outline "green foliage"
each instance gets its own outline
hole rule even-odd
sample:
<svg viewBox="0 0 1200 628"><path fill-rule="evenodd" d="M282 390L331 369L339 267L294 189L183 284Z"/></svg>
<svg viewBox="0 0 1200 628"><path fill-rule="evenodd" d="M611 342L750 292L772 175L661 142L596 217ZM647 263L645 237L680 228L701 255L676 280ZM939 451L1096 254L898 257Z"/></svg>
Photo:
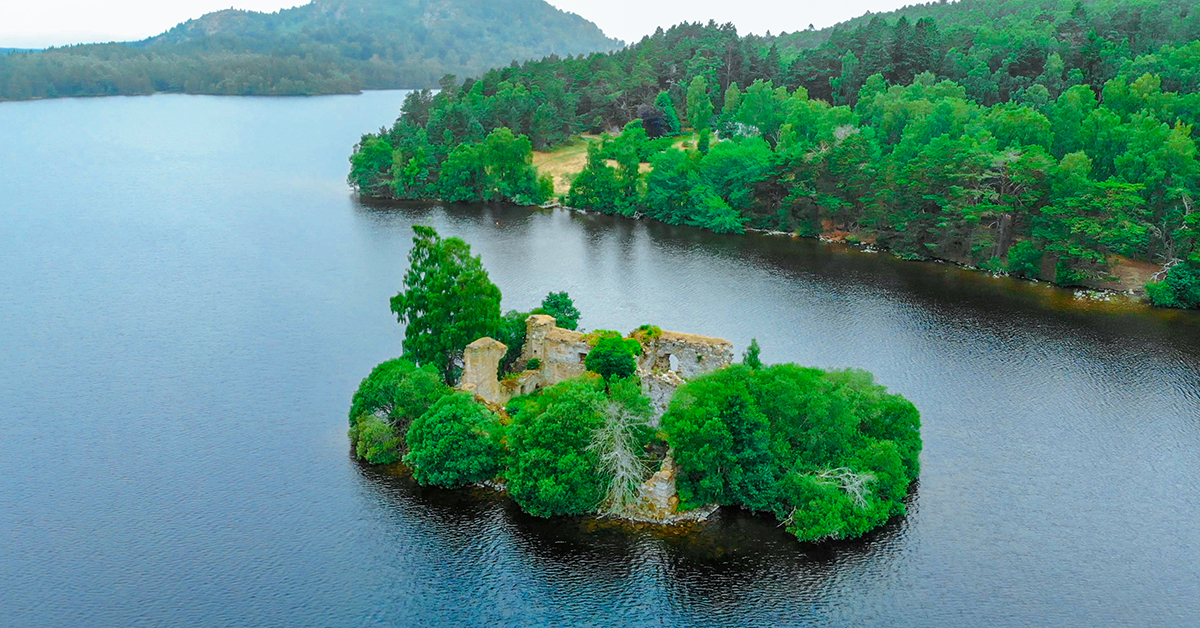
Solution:
<svg viewBox="0 0 1200 628"><path fill-rule="evenodd" d="M553 292L547 295L543 300L540 308L542 312L555 318L557 326L564 329L573 330L577 329L580 312L575 307L567 292Z"/></svg>
<svg viewBox="0 0 1200 628"><path fill-rule="evenodd" d="M663 91L658 94L654 103L663 113L666 130L668 134L672 135L680 133L681 124L674 104L669 92Z"/></svg>
<svg viewBox="0 0 1200 628"><path fill-rule="evenodd" d="M349 417L352 428L362 417L371 416L386 420L403 432L411 421L425 412L438 400L450 393L450 389L442 380L437 370L430 366L418 367L409 359L399 358L382 363L374 368L368 377L364 379L353 396Z"/></svg>
<svg viewBox="0 0 1200 628"><path fill-rule="evenodd" d="M645 324L639 327L630 333L630 337L636 340L640 343L651 343L662 336L663 331L660 326Z"/></svg>
<svg viewBox="0 0 1200 628"><path fill-rule="evenodd" d="M827 372L784 364L756 369L737 364L690 381L678 390L661 422L679 468L677 482L682 506L693 507L713 502L773 512L801 540L857 537L905 510L902 500L919 472L920 432L919 414L910 402L874 384L870 375L861 371Z"/></svg>
<svg viewBox="0 0 1200 628"><path fill-rule="evenodd" d="M355 149L350 159L351 163L351 170L348 181L364 195L378 195L384 191L380 186L386 185L386 179L382 176L392 167L393 159L393 149L388 139L366 135Z"/></svg>
<svg viewBox="0 0 1200 628"><path fill-rule="evenodd" d="M585 358L586 370L599 374L606 380L610 380L614 378L628 378L636 372L636 356L640 351L640 346L636 340L609 336L601 338Z"/></svg>
<svg viewBox="0 0 1200 628"><path fill-rule="evenodd" d="M532 146L527 136L516 136L505 126L490 132L481 144L463 143L455 146L440 165L432 164L437 173L436 183L442 200L456 202L512 201L523 204L538 204L546 201L552 193L552 183L548 188L545 180L539 179L537 171L531 164ZM397 185L390 189L399 192L401 187Z"/></svg>
<svg viewBox="0 0 1200 628"><path fill-rule="evenodd" d="M1027 241L1021 241L1012 246L1008 251L1006 268L1008 272L1016 276L1034 279L1039 279L1043 252Z"/></svg>
<svg viewBox="0 0 1200 628"><path fill-rule="evenodd" d="M696 132L704 139L710 130L714 111L713 104L708 92L709 88L708 83L703 75L696 75L689 85L687 93L687 113L688 121Z"/></svg>
<svg viewBox="0 0 1200 628"><path fill-rule="evenodd" d="M506 476L509 493L525 512L541 517L593 513L605 497L607 485L610 479L598 472L599 459L596 451L590 447L594 433L604 425L606 400L603 381L595 376L565 381L545 389L539 395L522 400L513 419L508 438L511 460Z"/></svg>
<svg viewBox="0 0 1200 628"><path fill-rule="evenodd" d="M626 175L609 166L602 152L601 145L593 143L589 145L586 166L574 179L570 190L564 201L569 206L581 209L597 210L607 213L621 213L630 208L629 200L622 191L628 189L630 181L625 180ZM636 188L636 178L632 184Z"/></svg>
<svg viewBox="0 0 1200 628"><path fill-rule="evenodd" d="M401 439L396 433L395 428L386 421L374 415L364 415L352 424L349 433L350 440L355 449L355 453L358 458L370 464L390 464L401 460Z"/></svg>
<svg viewBox="0 0 1200 628"><path fill-rule="evenodd" d="M488 164L459 152L462 145L481 145L488 133L503 126L542 149L581 131L624 130L590 147L586 164L563 201L574 207L736 234L752 228L816 235L830 229L866 239L905 258L939 258L1038 278L1043 257L1059 284L1105 285L1111 264L1123 258L1155 262L1184 259L1196 251L1200 221L1192 207L1200 192L1200 162L1192 128L1200 117L1199 24L1186 0L1149 3L1131 0L1077 6L1046 0L927 4L858 19L833 29L774 37L740 36L729 26L686 24L667 29L617 53L531 62L498 69L458 86L452 79L439 94L413 97L395 127L362 137L349 177L362 194L423 198L438 190L452 198L497 199ZM665 116L683 101L689 121L700 136L698 149L681 149L651 138L628 104L658 101ZM454 155L449 188L440 184L441 168ZM1172 300L1160 287L1155 302Z"/></svg>
<svg viewBox="0 0 1200 628"><path fill-rule="evenodd" d="M769 420L756 408L749 391L749 383L753 376L751 369L735 365L717 372L719 377L703 376L691 381L677 391L662 422L679 469L677 484L682 508L694 508L709 503L734 504L757 510L769 510L775 481L770 452Z"/></svg>
<svg viewBox="0 0 1200 628"><path fill-rule="evenodd" d="M1147 297L1152 304L1161 307L1184 308L1200 308L1200 264L1179 263L1175 265L1168 271L1164 280L1160 282L1151 282L1146 285Z"/></svg>
<svg viewBox="0 0 1200 628"><path fill-rule="evenodd" d="M538 370L541 365L540 359L535 357L530 359L526 364L526 370Z"/></svg>
<svg viewBox="0 0 1200 628"><path fill-rule="evenodd" d="M432 227L414 226L414 244L408 255L410 266L404 278L404 289L391 299L391 308L405 328L404 353L421 365L432 365L439 370L447 383L453 383L457 378L455 363L467 344L481 337L492 335L500 325L500 291L490 280L478 256L471 257L469 244L458 238L442 239Z"/></svg>
<svg viewBox="0 0 1200 628"><path fill-rule="evenodd" d="M496 416L467 393L456 393L444 397L411 424L407 432L406 440L409 450L403 461L412 468L414 477L420 484L452 487L490 479L498 475L505 455L501 444L503 428Z"/></svg>
<svg viewBox="0 0 1200 628"><path fill-rule="evenodd" d="M155 37L139 42L81 45L0 55L0 100L169 92L239 95L305 95L358 92L364 89L434 87L445 73L472 76L517 59L531 59L553 54L568 55L618 49L622 43L606 37L594 23L535 0L518 0L501 3L470 0L391 2L379 0L343 0L307 4L270 13L226 9L187 21Z"/></svg>
<svg viewBox="0 0 1200 628"><path fill-rule="evenodd" d="M495 333L494 338L507 346L507 351L499 366L499 374L506 373L522 354L527 332L527 319L531 314L512 310L504 314L500 324Z"/></svg>
<svg viewBox="0 0 1200 628"><path fill-rule="evenodd" d="M742 363L749 368L757 370L762 368L763 364L760 358L761 350L756 338L752 338L751 342L743 354Z"/></svg>

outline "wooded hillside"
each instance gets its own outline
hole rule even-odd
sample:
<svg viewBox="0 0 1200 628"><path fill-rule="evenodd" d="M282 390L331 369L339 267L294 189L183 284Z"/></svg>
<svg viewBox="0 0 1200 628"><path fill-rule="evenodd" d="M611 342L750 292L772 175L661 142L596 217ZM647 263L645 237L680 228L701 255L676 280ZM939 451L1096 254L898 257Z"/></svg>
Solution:
<svg viewBox="0 0 1200 628"><path fill-rule="evenodd" d="M141 42L82 45L0 56L0 99L177 92L244 95L350 93L365 89L431 87L445 74L468 76L515 61L619 48L623 43L606 37L594 24L574 14L563 12L541 0L315 0L309 4L268 14L230 9L211 13L184 23L160 35Z"/></svg>

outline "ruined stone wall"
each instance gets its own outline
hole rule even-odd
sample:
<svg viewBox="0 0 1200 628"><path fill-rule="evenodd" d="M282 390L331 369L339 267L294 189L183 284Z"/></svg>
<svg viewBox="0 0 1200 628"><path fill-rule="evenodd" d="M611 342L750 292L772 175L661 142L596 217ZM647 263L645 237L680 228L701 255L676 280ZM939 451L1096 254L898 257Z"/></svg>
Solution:
<svg viewBox="0 0 1200 628"><path fill-rule="evenodd" d="M733 344L723 339L663 330L657 338L647 338L642 341L643 353L639 360L638 368L646 371L666 373L671 372L684 379L690 379L730 364L733 360Z"/></svg>
<svg viewBox="0 0 1200 628"><path fill-rule="evenodd" d="M464 351L464 367L459 386L460 390L471 392L487 403L494 405L502 405L508 400L503 395L497 375L499 366L507 351L507 346L489 337L483 337L467 345Z"/></svg>
<svg viewBox="0 0 1200 628"><path fill-rule="evenodd" d="M490 338L482 338L468 345L464 354L464 369L460 389L473 392L492 406L503 406L510 399L586 373L585 359L591 348L584 333L558 328L553 317L546 315L532 315L526 320L527 334L520 361L525 362L537 358L540 364L538 369L526 371L502 381L497 380L498 367L507 350L505 345ZM728 340L663 330L656 338L642 338L643 353L638 359L638 371L644 391L651 398L654 415L652 424L656 426L676 388L686 380L730 364L733 359L733 346Z"/></svg>
<svg viewBox="0 0 1200 628"><path fill-rule="evenodd" d="M546 315L531 315L527 320L527 329L526 340L520 360L527 361L535 358L539 359L542 385L547 386L581 375L586 371L585 359L591 348L582 333L557 327L554 317Z"/></svg>

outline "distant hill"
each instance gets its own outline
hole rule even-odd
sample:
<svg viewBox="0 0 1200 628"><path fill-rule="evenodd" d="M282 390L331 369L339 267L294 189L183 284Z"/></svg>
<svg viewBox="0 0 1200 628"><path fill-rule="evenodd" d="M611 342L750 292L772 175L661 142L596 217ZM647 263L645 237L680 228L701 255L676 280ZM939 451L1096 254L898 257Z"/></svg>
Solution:
<svg viewBox="0 0 1200 628"><path fill-rule="evenodd" d="M12 100L33 98L174 92L251 95L351 93L364 89L432 87L444 74L471 75L516 61L618 49L624 42L609 38L593 23L540 0L316 0L306 5L269 14L231 9L211 13L181 24L157 36L138 42L81 45L0 56L0 99Z"/></svg>

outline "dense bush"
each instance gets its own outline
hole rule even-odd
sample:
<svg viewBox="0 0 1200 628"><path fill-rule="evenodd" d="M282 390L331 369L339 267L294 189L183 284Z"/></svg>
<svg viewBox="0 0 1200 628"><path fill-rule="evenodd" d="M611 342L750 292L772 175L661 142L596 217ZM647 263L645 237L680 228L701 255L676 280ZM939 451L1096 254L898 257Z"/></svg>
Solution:
<svg viewBox="0 0 1200 628"><path fill-rule="evenodd" d="M349 436L355 450L356 456L360 459L371 464L389 464L399 461L401 457L401 440L397 435L395 428L382 418L372 415L363 415L350 427Z"/></svg>
<svg viewBox="0 0 1200 628"><path fill-rule="evenodd" d="M574 515L594 512L604 499L610 479L599 473L599 456L590 447L594 433L604 425L606 399L603 382L599 377L591 376L566 381L547 388L535 396L527 398L509 407L516 410L509 433L510 465L506 472L509 493L525 512L542 517L557 515Z"/></svg>
<svg viewBox="0 0 1200 628"><path fill-rule="evenodd" d="M775 470L772 465L770 424L751 396L750 387L754 382L753 370L740 366L733 366L706 377L697 378L679 389L672 401L669 412L663 417L662 428L667 434L679 471L677 482L681 508L688 509L712 503L744 506L754 510L769 510L772 504Z"/></svg>
<svg viewBox="0 0 1200 628"><path fill-rule="evenodd" d="M633 375L637 370L636 356L640 351L640 346L636 340L608 336L600 339L587 355L585 359L586 370L599 374L606 380L610 380L614 378L627 378Z"/></svg>
<svg viewBox="0 0 1200 628"><path fill-rule="evenodd" d="M1010 248L1007 255L1007 270L1014 275L1035 280L1040 277L1043 252L1027 241L1020 241Z"/></svg>
<svg viewBox="0 0 1200 628"><path fill-rule="evenodd" d="M862 371L827 372L785 364L756 369L737 364L692 380L678 390L661 422L679 467L677 482L682 507L694 507L711 502L739 505L754 510L771 511L801 540L856 537L904 511L903 499L919 471L920 434L919 414L910 402L874 384L870 375Z"/></svg>
<svg viewBox="0 0 1200 628"><path fill-rule="evenodd" d="M504 452L501 443L503 428L496 416L467 393L456 393L442 398L427 412L415 420L408 429L406 439L409 450L403 461L411 467L415 478L420 484L450 487L486 480L495 477L502 467Z"/></svg>
<svg viewBox="0 0 1200 628"><path fill-rule="evenodd" d="M1151 303L1161 307L1184 308L1200 308L1200 264L1193 265L1181 262L1170 269L1163 281L1147 283L1147 296Z"/></svg>
<svg viewBox="0 0 1200 628"><path fill-rule="evenodd" d="M399 358L384 362L375 367L367 378L363 380L353 396L349 419L352 426L363 416L374 416L386 420L400 429L402 434L411 421L425 412L439 399L450 393L450 389L442 380L436 369L430 366L418 367L409 359Z"/></svg>

